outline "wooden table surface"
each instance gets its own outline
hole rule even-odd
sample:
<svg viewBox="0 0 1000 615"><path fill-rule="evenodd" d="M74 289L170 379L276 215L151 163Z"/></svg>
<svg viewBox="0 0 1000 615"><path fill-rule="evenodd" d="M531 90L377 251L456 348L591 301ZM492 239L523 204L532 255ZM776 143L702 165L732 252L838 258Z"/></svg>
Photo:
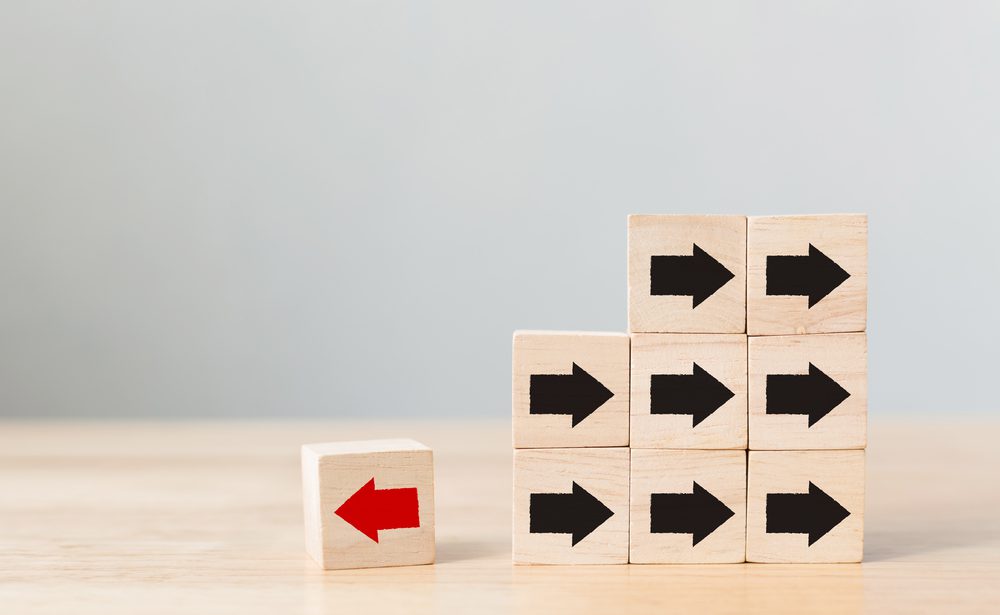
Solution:
<svg viewBox="0 0 1000 615"><path fill-rule="evenodd" d="M514 566L510 563L511 459L509 422L255 423L0 423L0 613L236 613L240 614L482 612L566 613L673 612L873 612L1000 612L1000 422L983 420L952 423L873 418L869 437L865 563L860 565ZM435 448L438 561L437 565L323 573L304 555L298 449L302 442L411 436Z"/></svg>

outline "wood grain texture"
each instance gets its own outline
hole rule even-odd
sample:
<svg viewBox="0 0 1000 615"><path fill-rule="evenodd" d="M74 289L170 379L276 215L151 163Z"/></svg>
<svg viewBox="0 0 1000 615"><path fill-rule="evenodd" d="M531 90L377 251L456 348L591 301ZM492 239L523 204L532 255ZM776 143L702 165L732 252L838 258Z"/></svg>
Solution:
<svg viewBox="0 0 1000 615"><path fill-rule="evenodd" d="M863 554L865 505L865 450L849 451L750 451L748 465L747 508L747 562L837 563L860 562ZM812 483L849 511L849 515L813 544L809 545L809 537L801 533L776 533L767 531L768 494L808 494Z"/></svg>
<svg viewBox="0 0 1000 615"><path fill-rule="evenodd" d="M388 613L506 613L749 613L987 613L1000 602L1000 488L995 473L1000 464L1000 421L985 415L935 418L873 411L867 460L865 560L862 564L750 564L586 566L514 566L511 562L512 471L509 421L438 421L219 423L0 423L0 606L15 615L257 614ZM322 572L304 551L299 448L305 442L410 437L435 450L437 560L435 565Z"/></svg>
<svg viewBox="0 0 1000 615"><path fill-rule="evenodd" d="M865 449L867 438L867 336L863 333L841 334L749 337L749 441L751 450ZM805 375L809 373L811 363L850 394L810 427L807 414L767 414L767 378L769 374ZM809 403L803 399L803 407Z"/></svg>
<svg viewBox="0 0 1000 615"><path fill-rule="evenodd" d="M629 336L623 333L534 331L515 331L513 338L512 402L513 424L513 443L515 448L535 448L628 446L629 440ZM533 375L570 375L575 363L614 395L575 426L569 414L530 414L531 379Z"/></svg>
<svg viewBox="0 0 1000 615"><path fill-rule="evenodd" d="M867 316L867 216L862 214L749 217L747 224L747 334L752 335L776 335L865 331ZM808 256L810 243L847 272L851 276L811 308L805 296L767 295L767 256Z"/></svg>
<svg viewBox="0 0 1000 615"><path fill-rule="evenodd" d="M739 216L638 215L628 217L628 270L629 332L692 333L745 333L746 310L746 217ZM695 243L735 276L695 308L691 296L651 295L651 256L687 256L692 255Z"/></svg>
<svg viewBox="0 0 1000 615"><path fill-rule="evenodd" d="M433 456L431 449L415 441L406 439L389 439L311 444L302 446L303 493L306 549L316 562L325 569L336 569L415 565L433 563L435 554ZM377 542L334 512L373 479L375 490L416 488L418 509L418 526L377 531Z"/></svg>
<svg viewBox="0 0 1000 615"><path fill-rule="evenodd" d="M746 513L746 452L741 450L667 450L631 449L630 518L630 563L739 563L745 561ZM691 494L695 482L732 511L734 515L694 545L691 533L652 533L650 508L652 493Z"/></svg>
<svg viewBox="0 0 1000 615"><path fill-rule="evenodd" d="M633 334L631 340L630 447L639 448L746 449L748 440L747 413L747 340L744 334ZM657 374L692 374L695 363L732 392L733 396L695 426L691 415L667 414L652 414L651 409L651 378Z"/></svg>
<svg viewBox="0 0 1000 615"><path fill-rule="evenodd" d="M579 448L575 449L523 449L514 451L513 544L513 562L520 564L624 564L628 562L629 502L629 448ZM572 492L574 482L612 511L612 515L575 546L569 534L530 532L529 506L531 494L547 493L568 494Z"/></svg>

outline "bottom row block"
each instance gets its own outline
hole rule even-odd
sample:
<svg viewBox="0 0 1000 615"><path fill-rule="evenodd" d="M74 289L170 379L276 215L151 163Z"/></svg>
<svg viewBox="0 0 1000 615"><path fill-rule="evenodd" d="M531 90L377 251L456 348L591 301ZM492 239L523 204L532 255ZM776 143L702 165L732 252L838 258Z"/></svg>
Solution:
<svg viewBox="0 0 1000 615"><path fill-rule="evenodd" d="M792 451L668 450L614 448L569 449L521 449L514 452L514 562L528 564L725 563L744 562L860 562L863 554L864 450Z"/></svg>

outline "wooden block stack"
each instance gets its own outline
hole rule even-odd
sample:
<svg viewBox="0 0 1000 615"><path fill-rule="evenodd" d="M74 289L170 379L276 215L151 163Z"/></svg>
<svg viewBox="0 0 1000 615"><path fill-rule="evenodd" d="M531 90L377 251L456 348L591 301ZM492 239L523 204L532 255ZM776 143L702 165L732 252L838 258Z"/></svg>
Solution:
<svg viewBox="0 0 1000 615"><path fill-rule="evenodd" d="M747 217L738 216L633 216L628 223L629 334L515 332L513 346L514 562L562 564L764 562L858 562L862 558L866 404L867 218L863 215Z"/></svg>

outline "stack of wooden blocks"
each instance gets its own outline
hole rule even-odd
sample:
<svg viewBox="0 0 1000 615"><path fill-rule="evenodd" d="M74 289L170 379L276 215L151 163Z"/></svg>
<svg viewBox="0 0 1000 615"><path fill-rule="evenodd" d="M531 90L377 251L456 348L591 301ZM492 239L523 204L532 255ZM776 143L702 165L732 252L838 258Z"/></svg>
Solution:
<svg viewBox="0 0 1000 615"><path fill-rule="evenodd" d="M867 417L867 218L863 215L785 216L762 217L633 215L628 220L629 333L515 332L513 341L514 555L515 563L578 564L770 562L860 562L863 554L864 461Z"/></svg>

